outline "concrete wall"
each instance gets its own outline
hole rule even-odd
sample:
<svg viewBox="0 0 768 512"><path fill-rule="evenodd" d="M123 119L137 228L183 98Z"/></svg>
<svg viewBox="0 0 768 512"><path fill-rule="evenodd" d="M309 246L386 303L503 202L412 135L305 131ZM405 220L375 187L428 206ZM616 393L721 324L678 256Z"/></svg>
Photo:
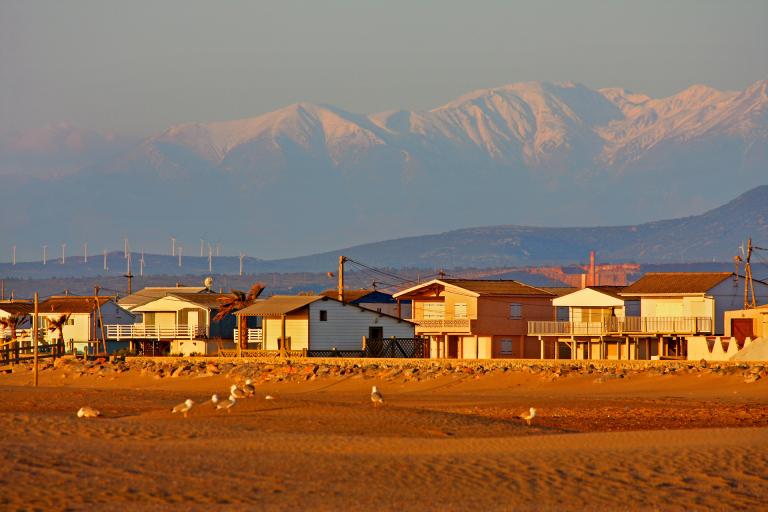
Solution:
<svg viewBox="0 0 768 512"><path fill-rule="evenodd" d="M751 318L753 321L753 331L756 337L768 337L768 308L758 308L754 309L730 311L724 312L724 335L729 338L732 334L731 329L731 319L740 319Z"/></svg>

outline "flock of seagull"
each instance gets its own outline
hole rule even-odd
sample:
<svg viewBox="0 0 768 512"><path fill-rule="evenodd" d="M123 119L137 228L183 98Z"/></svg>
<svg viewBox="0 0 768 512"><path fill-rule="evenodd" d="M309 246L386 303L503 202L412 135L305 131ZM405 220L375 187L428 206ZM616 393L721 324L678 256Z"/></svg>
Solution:
<svg viewBox="0 0 768 512"><path fill-rule="evenodd" d="M225 400L221 400L217 394L213 394L210 400L214 408L218 411L225 410L228 414L236 404L239 399L252 398L256 395L256 389L251 378L245 380L245 382L242 387L238 387L237 384L231 384L229 391L229 397ZM171 409L172 414L180 413L186 418L193 407L195 403L191 398L184 401ZM96 418L101 416L101 412L89 406L84 406L79 409L77 413L77 418ZM384 404L383 394L379 391L378 387L374 385L371 390L370 399L374 406L377 407ZM536 416L537 412L535 408L531 407L528 412L521 413L518 417L523 420L530 426L532 421ZM274 396L266 395L265 400L273 400Z"/></svg>

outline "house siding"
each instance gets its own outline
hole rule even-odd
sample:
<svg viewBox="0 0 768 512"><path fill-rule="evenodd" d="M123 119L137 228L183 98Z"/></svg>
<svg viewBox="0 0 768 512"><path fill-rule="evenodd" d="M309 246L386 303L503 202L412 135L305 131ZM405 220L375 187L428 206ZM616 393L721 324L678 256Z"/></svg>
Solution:
<svg viewBox="0 0 768 512"><path fill-rule="evenodd" d="M369 327L383 327L383 337L400 337L409 338L414 336L414 328L412 324L352 305L345 305L333 300L320 300L308 306L310 327L309 332L311 343L310 348L314 350L329 350L334 347L340 350L361 350L363 336L368 336ZM320 310L327 310L327 321L319 321Z"/></svg>

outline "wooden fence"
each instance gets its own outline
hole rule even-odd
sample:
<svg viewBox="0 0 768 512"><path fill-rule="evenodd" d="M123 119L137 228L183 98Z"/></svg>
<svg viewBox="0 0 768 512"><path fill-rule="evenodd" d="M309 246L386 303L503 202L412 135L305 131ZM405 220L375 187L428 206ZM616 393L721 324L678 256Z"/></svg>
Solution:
<svg viewBox="0 0 768 512"><path fill-rule="evenodd" d="M0 363L9 364L16 364L34 359L34 348L31 344L22 346L19 342L14 340L6 342L0 343ZM55 358L65 354L65 346L63 342L59 342L50 344L38 344L38 359Z"/></svg>

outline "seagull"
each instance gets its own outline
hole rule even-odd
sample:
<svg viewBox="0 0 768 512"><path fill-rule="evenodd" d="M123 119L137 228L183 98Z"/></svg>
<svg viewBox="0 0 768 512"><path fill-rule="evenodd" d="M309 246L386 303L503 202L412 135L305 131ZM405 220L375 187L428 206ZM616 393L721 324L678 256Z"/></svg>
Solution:
<svg viewBox="0 0 768 512"><path fill-rule="evenodd" d="M537 412L535 408L531 407L528 413L523 413L519 415L519 418L523 419L529 426L534 417L536 417L536 412Z"/></svg>
<svg viewBox="0 0 768 512"><path fill-rule="evenodd" d="M276 398L271 395L266 395L265 398L265 400L273 400Z"/></svg>
<svg viewBox="0 0 768 512"><path fill-rule="evenodd" d="M220 400L217 394L213 394L211 398L211 401L214 407L220 402Z"/></svg>
<svg viewBox="0 0 768 512"><path fill-rule="evenodd" d="M245 398L245 395L242 390L238 389L237 385L236 384L232 384L230 388L230 395L236 398Z"/></svg>
<svg viewBox="0 0 768 512"><path fill-rule="evenodd" d="M253 384L252 378L251 380L250 378L246 380L244 385L242 389L248 397L253 397L255 394L256 390Z"/></svg>
<svg viewBox="0 0 768 512"><path fill-rule="evenodd" d="M226 410L230 414L230 410L236 403L236 397L230 394L228 400L222 401L218 401L216 404L216 410Z"/></svg>
<svg viewBox="0 0 768 512"><path fill-rule="evenodd" d="M372 386L371 397L371 401L377 406L383 404L383 398L376 385Z"/></svg>
<svg viewBox="0 0 768 512"><path fill-rule="evenodd" d="M177 405L172 409L172 413L183 413L183 416L186 418L194 403L191 399L187 399L182 403Z"/></svg>
<svg viewBox="0 0 768 512"><path fill-rule="evenodd" d="M88 406L84 406L79 409L77 413L77 418L95 418L101 415L100 411Z"/></svg>

